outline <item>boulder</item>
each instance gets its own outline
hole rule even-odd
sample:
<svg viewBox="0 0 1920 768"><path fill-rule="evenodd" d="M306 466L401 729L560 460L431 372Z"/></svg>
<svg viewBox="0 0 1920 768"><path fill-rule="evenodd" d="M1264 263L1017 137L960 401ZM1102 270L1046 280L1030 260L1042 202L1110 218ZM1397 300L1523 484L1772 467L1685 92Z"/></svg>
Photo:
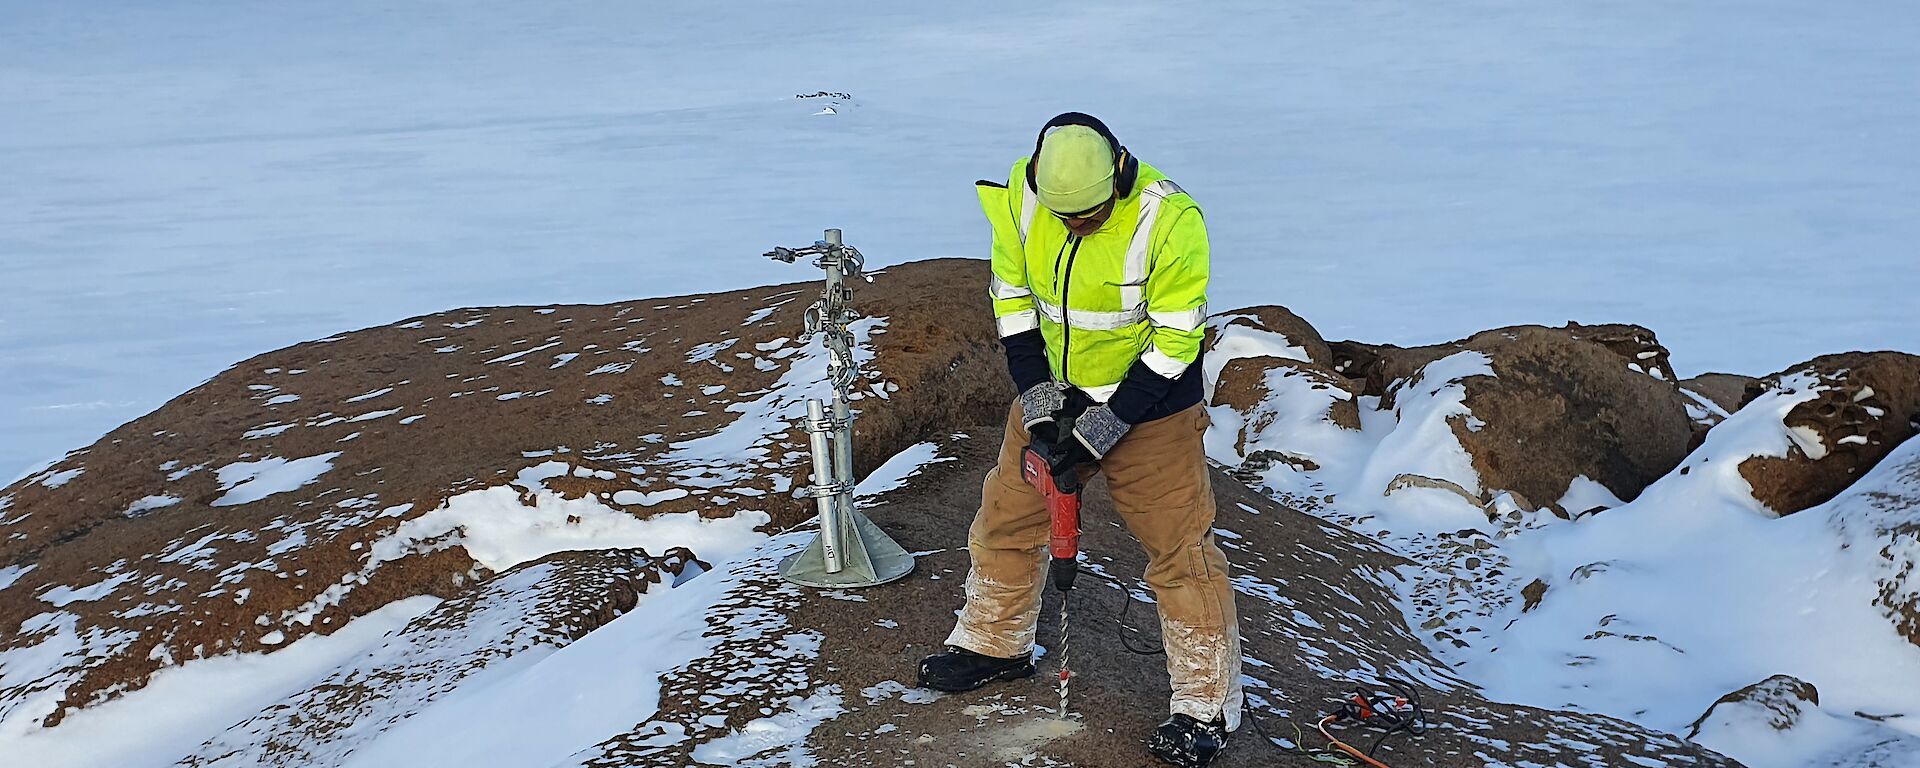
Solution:
<svg viewBox="0 0 1920 768"><path fill-rule="evenodd" d="M1276 428L1297 432L1327 424L1341 429L1357 431L1361 428L1354 384L1322 367L1293 360L1262 356L1231 359L1223 366L1209 403L1212 407L1228 409L1240 416L1234 452L1245 457L1249 443L1259 443L1266 432Z"/></svg>
<svg viewBox="0 0 1920 768"><path fill-rule="evenodd" d="M1209 389L1207 404L1212 421L1207 440L1209 455L1233 465L1237 477L1252 479L1280 463L1311 473L1330 461L1342 461L1348 444L1361 428L1357 384L1332 369L1333 355L1319 335L1308 323L1283 307L1261 306L1225 313L1209 319L1205 364Z"/></svg>
<svg viewBox="0 0 1920 768"><path fill-rule="evenodd" d="M1380 381L1407 382L1432 361L1466 350L1484 355L1493 374L1463 378L1471 419L1455 418L1452 428L1479 475L1484 502L1504 489L1567 516L1584 510L1563 510L1558 502L1580 476L1597 483L1627 502L1653 481L1674 468L1686 454L1692 432L1685 399L1675 386L1663 350L1646 330L1631 326L1569 326L1565 328L1522 326L1484 332L1452 344L1406 349L1376 348L1379 355L1367 369L1366 388ZM1385 391L1382 407L1391 407L1398 384Z"/></svg>
<svg viewBox="0 0 1920 768"><path fill-rule="evenodd" d="M1232 356L1274 354L1271 350L1257 351L1232 346L1221 348L1222 339L1235 339L1239 333L1231 330L1236 328L1261 332L1250 336L1282 348L1293 347L1296 353L1274 355L1303 361L1322 366L1332 366L1335 358L1320 334L1305 320L1283 306L1262 305L1214 315L1209 321L1205 346L1209 355L1217 353ZM1280 337L1273 340L1268 334Z"/></svg>
<svg viewBox="0 0 1920 768"><path fill-rule="evenodd" d="M1819 695L1815 686L1791 675L1775 675L1722 696L1690 725L1686 738L1693 739L1700 737L1703 732L1718 727L1736 727L1757 720L1778 731L1787 731L1799 724L1819 703Z"/></svg>
<svg viewBox="0 0 1920 768"><path fill-rule="evenodd" d="M1728 414L1738 410L1752 397L1751 389L1761 380L1755 377L1726 373L1706 373L1680 381L1681 389L1711 403Z"/></svg>
<svg viewBox="0 0 1920 768"><path fill-rule="evenodd" d="M1767 377L1757 385L1764 390L1795 388L1814 394L1811 398L1794 406L1783 419L1793 443L1784 457L1750 457L1739 466L1742 476L1752 485L1754 497L1777 514L1788 515L1828 501L1868 471L1903 441L1912 436L1920 419L1920 356L1887 351L1850 353L1822 356Z"/></svg>
<svg viewBox="0 0 1920 768"><path fill-rule="evenodd" d="M1708 373L1681 381L1679 385L1681 393L1691 400L1686 409L1693 425L1693 432L1689 447L1689 452L1703 444L1708 432L1735 412L1757 393L1758 379L1734 374Z"/></svg>

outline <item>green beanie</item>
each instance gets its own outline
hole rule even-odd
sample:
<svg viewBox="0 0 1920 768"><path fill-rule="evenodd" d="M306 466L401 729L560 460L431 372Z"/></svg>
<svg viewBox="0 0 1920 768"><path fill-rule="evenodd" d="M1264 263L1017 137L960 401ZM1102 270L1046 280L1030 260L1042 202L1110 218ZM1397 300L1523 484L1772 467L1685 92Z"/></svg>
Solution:
<svg viewBox="0 0 1920 768"><path fill-rule="evenodd" d="M1066 125L1051 131L1042 141L1034 176L1038 202L1054 212L1066 214L1082 212L1099 206L1112 196L1115 171L1115 159L1111 145L1102 135L1089 127L1080 125Z"/></svg>

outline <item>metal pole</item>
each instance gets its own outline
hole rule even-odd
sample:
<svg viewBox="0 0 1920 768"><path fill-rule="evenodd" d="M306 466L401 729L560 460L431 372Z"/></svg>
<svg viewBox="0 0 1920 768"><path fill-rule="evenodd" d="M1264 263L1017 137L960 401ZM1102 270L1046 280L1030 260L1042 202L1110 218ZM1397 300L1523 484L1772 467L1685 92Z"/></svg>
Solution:
<svg viewBox="0 0 1920 768"><path fill-rule="evenodd" d="M822 401L809 398L807 423L814 478L814 493L821 528L820 539L825 566L828 573L837 573L843 569L840 550L841 511L840 502L842 494L826 492L842 481L836 475L833 449L830 438L833 426L828 423Z"/></svg>
<svg viewBox="0 0 1920 768"><path fill-rule="evenodd" d="M789 264L804 256L817 257L813 265L826 270L824 295L806 311L804 340L819 333L830 356L827 367L829 382L834 392L831 404L820 398L809 398L806 421L814 481L798 495L813 496L820 520L820 533L807 548L782 560L779 573L791 582L823 588L862 587L887 583L905 576L914 568L914 557L858 510L855 504L852 447L852 415L848 394L860 379L854 353L855 339L847 325L858 317L850 307L851 287L845 282L848 277L872 279L864 274L864 257L855 249L844 244L841 230L826 229L822 240L800 249L775 248L766 255Z"/></svg>
<svg viewBox="0 0 1920 768"><path fill-rule="evenodd" d="M854 474L852 454L852 418L848 402L843 395L834 399L832 410L836 430L832 445L835 482L840 483L843 490L834 497L837 508L836 517L850 519L854 509Z"/></svg>

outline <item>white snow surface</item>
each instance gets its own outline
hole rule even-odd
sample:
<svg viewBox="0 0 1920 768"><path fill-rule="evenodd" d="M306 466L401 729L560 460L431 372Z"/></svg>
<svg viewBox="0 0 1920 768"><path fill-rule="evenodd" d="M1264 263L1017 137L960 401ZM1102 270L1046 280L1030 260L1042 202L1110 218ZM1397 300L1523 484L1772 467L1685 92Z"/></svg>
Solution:
<svg viewBox="0 0 1920 768"><path fill-rule="evenodd" d="M1308 508L1388 544L1417 562L1395 583L1412 627L1445 613L1447 633L1468 643L1463 649L1423 631L1434 653L1496 701L1601 713L1681 736L1720 696L1781 673L1816 685L1821 701L1786 732L1752 724L1751 712L1728 707L1702 731L1703 742L1754 767L1912 765L1920 746L1920 649L1900 634L1881 597L1904 602L1920 589L1910 574L1920 563L1915 533L1896 533L1920 508L1920 440L1909 440L1841 495L1823 505L1782 517L1755 499L1738 466L1748 457L1808 452L1809 440L1783 424L1788 411L1830 386L1809 375L1792 375L1715 427L1682 465L1625 503L1590 478L1577 478L1561 501L1575 514L1599 505L1607 510L1571 521L1519 508L1512 497L1484 487L1449 425L1480 423L1464 403L1464 379L1493 374L1484 355L1464 351L1436 361L1396 387L1396 410L1381 411L1375 398L1361 398L1362 431L1324 423L1250 432L1244 415L1224 406L1211 408L1210 456L1231 466L1242 460L1232 441L1247 438L1247 448L1296 455L1330 452L1342 458L1313 472L1275 463L1259 479L1275 495L1326 500ZM1323 410L1323 393L1270 385L1271 395L1248 414ZM1549 587L1537 607L1523 612L1518 588L1537 578ZM1448 549L1442 537L1473 531L1491 548Z"/></svg>
<svg viewBox="0 0 1920 768"><path fill-rule="evenodd" d="M909 479L931 464L956 460L952 457L939 457L936 443L921 441L894 455L859 481L855 489L856 498L876 497L906 485Z"/></svg>
<svg viewBox="0 0 1920 768"><path fill-rule="evenodd" d="M340 455L340 451L289 460L278 457L236 462L220 467L216 472L224 494L212 502L212 506L235 506L257 501L271 495L295 490L315 480L331 469L331 462Z"/></svg>
<svg viewBox="0 0 1920 768"><path fill-rule="evenodd" d="M771 519L764 511L743 510L724 518L703 518L697 511L658 513L641 519L614 509L591 496L571 500L545 488L539 481L568 474L570 467L562 461L549 461L521 471L513 483L465 493L448 499L444 505L404 523L390 536L372 546L375 559L406 552L431 541L436 548L456 544L478 563L496 573L559 551L636 547L658 554L673 546L686 546L702 557L728 557L765 539L753 529ZM522 494L530 492L534 506L522 503Z"/></svg>
<svg viewBox="0 0 1920 768"><path fill-rule="evenodd" d="M1206 208L1214 254L1213 307L1286 303L1332 338L1428 343L1514 322L1634 321L1658 330L1682 371L1768 372L1827 351L1920 347L1908 282L1920 195L1919 5L1896 1L1359 4L1335 2L850 4L548 3L394 4L370 0L113 4L20 0L0 5L0 263L13 290L0 308L0 477L11 479L151 409L236 361L285 345L456 306L597 302L745 287L787 278L758 255L838 226L877 265L936 256L985 256L986 237L970 182L1002 177L1046 117L1074 108L1104 116L1133 150L1170 174ZM1034 67L1039 50L1128 51L1139 67L1092 55L1065 66ZM852 99L794 99L818 91L851 93Z"/></svg>
<svg viewBox="0 0 1920 768"><path fill-rule="evenodd" d="M270 653L235 654L195 660L157 672L147 686L100 705L71 712L56 729L40 728L36 712L19 710L0 723L0 752L8 765L57 766L61 768L162 768L189 754L208 736L259 711L262 707L310 685L371 647L377 647L383 637L440 602L424 596L397 601L356 619L329 635L314 634Z"/></svg>
<svg viewBox="0 0 1920 768"><path fill-rule="evenodd" d="M783 709L772 715L749 722L731 734L698 745L690 756L700 764L734 766L784 766L792 768L811 768L819 763L804 748L804 741L815 727L845 711L841 697L836 689L818 691L807 697L792 697Z"/></svg>
<svg viewBox="0 0 1920 768"><path fill-rule="evenodd" d="M715 569L669 590L649 590L635 609L569 645L504 674L489 672L481 685L465 685L392 728L343 763L344 768L378 768L404 764L416 768L462 768L475 765L548 766L647 720L658 708L659 676L709 651L719 640L709 633L705 612L742 578L742 569L756 562L779 558L806 545L808 532L778 536L746 558L712 561Z"/></svg>

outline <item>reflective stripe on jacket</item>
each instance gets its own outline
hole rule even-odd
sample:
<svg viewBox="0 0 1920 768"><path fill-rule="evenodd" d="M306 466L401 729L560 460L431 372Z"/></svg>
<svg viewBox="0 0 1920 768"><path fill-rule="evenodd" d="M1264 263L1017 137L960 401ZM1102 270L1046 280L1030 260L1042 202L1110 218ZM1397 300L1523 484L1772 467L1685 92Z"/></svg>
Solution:
<svg viewBox="0 0 1920 768"><path fill-rule="evenodd" d="M1135 186L1097 232L1084 238L1073 236L1059 218L1036 204L1025 183L1027 158L1014 164L1007 188L983 183L977 187L983 210L993 227L991 297L999 335L1004 338L1037 328L1041 329L1053 379L1071 384L1102 403L1111 397L1137 361L1169 380L1178 379L1198 357L1204 336L1209 249L1201 211L1186 193L1151 166L1141 162Z"/></svg>

